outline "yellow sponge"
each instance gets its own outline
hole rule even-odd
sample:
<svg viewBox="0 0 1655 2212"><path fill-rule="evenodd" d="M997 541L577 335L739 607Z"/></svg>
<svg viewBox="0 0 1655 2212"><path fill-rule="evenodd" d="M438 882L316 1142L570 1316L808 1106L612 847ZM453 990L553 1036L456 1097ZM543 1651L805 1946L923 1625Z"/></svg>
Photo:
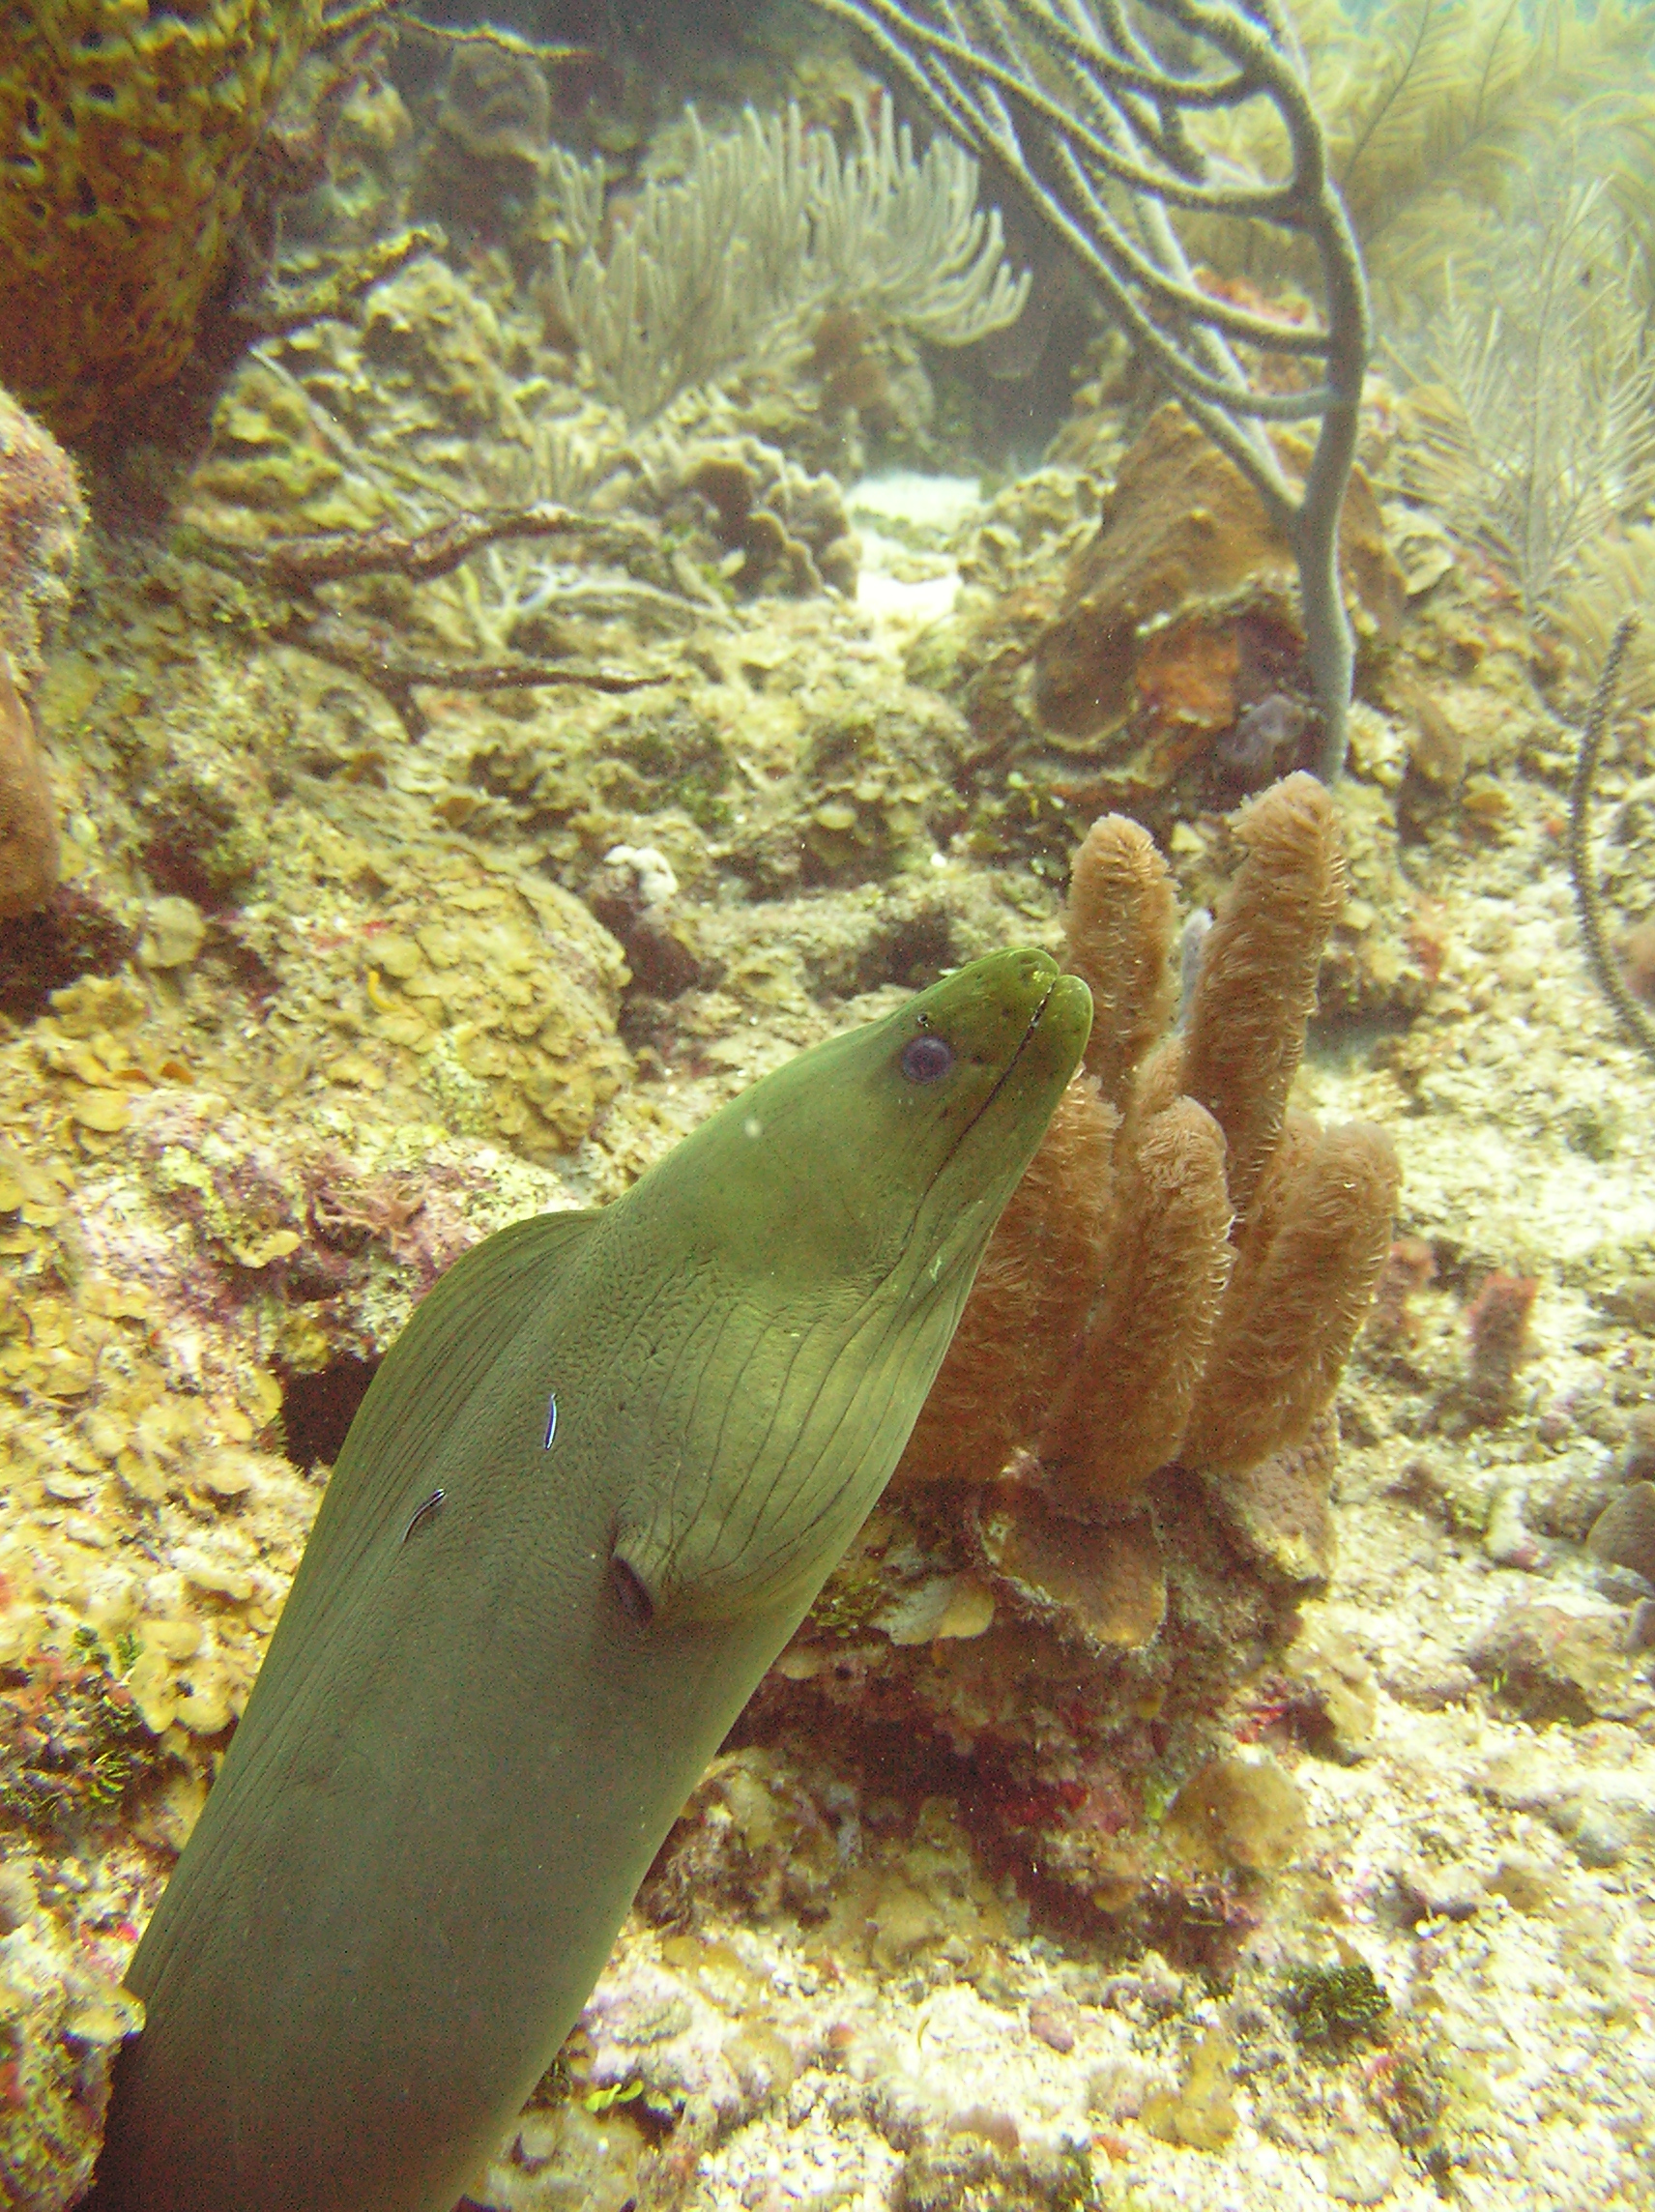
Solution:
<svg viewBox="0 0 1655 2212"><path fill-rule="evenodd" d="M54 0L50 7L0 9L0 380L67 436L90 427L121 398L163 383L177 372L189 347L201 305L218 276L241 205L247 163L296 66L321 28L323 0Z"/></svg>

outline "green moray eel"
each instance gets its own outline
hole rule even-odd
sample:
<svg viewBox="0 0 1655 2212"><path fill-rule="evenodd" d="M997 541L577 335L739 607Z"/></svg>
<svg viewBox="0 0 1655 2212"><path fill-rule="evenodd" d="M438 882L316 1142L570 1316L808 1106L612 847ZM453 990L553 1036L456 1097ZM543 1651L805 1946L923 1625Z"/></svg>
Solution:
<svg viewBox="0 0 1655 2212"><path fill-rule="evenodd" d="M945 1352L988 1237L1081 1055L1091 1021L1088 991L1039 951L1007 951L956 972L886 1018L811 1049L738 1096L606 1209L538 1217L495 1235L442 1277L383 1362L350 1431L244 1720L129 1973L148 2024L120 2062L95 2203L99 2212L448 2212L493 2153L586 2001L638 1884L696 1780L886 1483Z"/></svg>

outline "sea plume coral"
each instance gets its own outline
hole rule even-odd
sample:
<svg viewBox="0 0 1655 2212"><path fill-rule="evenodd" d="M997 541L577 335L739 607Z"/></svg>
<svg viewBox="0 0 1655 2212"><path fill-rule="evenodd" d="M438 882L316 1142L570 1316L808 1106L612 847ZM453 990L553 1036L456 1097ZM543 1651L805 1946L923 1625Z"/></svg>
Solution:
<svg viewBox="0 0 1655 2212"><path fill-rule="evenodd" d="M828 310L856 306L940 345L963 346L1015 321L1029 293L1029 276L1013 276L1003 264L1001 218L976 208L977 164L943 138L919 156L885 102L874 125L858 109L857 148L842 158L829 132L805 129L798 107L768 119L747 108L737 132L711 140L690 110L691 159L682 183L647 185L627 223L599 253L603 169L553 152L553 167L575 252L554 246L550 275L552 303L585 351L595 385L635 422L651 420L680 393L745 365L780 364L805 354Z"/></svg>
<svg viewBox="0 0 1655 2212"><path fill-rule="evenodd" d="M1070 1090L1017 1199L991 1243L976 1288L896 1480L1002 1481L1010 1497L1031 1492L1031 1509L1082 1521L1108 1516L1158 1470L1175 1464L1227 1482L1278 1461L1269 1483L1251 1485L1244 1511L1278 1505L1295 1523L1330 1466L1331 1439L1322 1420L1387 1253L1399 1177L1388 1138L1366 1124L1326 1130L1287 1111L1324 942L1344 893L1336 809L1322 786L1302 773L1271 788L1244 811L1236 831L1244 856L1206 938L1181 1030L1168 1034L1176 915L1166 865L1140 826L1113 815L1094 825L1076 857L1067 920L1070 965L1089 982L1099 1008L1086 1072Z"/></svg>
<svg viewBox="0 0 1655 2212"><path fill-rule="evenodd" d="M1612 610L1625 600L1624 524L1644 515L1655 489L1655 368L1646 342L1648 281L1635 234L1602 176L1581 180L1562 159L1533 175L1500 237L1505 251L1443 283L1443 298L1393 350L1410 384L1398 474L1408 495L1433 510L1516 585L1526 618L1575 626L1576 602L1594 594Z"/></svg>

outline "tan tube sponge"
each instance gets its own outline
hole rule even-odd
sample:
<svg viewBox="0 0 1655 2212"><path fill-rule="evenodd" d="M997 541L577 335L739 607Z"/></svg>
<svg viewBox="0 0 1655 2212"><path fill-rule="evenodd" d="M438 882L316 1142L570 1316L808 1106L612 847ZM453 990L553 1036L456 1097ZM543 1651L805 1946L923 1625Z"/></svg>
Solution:
<svg viewBox="0 0 1655 2212"><path fill-rule="evenodd" d="M1095 823L1077 853L1066 917L1069 964L1091 987L1097 1011L1086 1061L999 1230L897 1479L1037 1484L1051 1507L1084 1518L1106 1514L1165 1466L1231 1478L1307 1442L1327 1412L1388 1248L1399 1176L1389 1138L1365 1123L1324 1130L1286 1107L1301 1061L1322 950L1344 895L1336 805L1321 784L1301 773L1262 793L1235 826L1243 857L1208 932L1180 1033L1172 1032L1176 904L1168 868L1142 827L1117 816Z"/></svg>

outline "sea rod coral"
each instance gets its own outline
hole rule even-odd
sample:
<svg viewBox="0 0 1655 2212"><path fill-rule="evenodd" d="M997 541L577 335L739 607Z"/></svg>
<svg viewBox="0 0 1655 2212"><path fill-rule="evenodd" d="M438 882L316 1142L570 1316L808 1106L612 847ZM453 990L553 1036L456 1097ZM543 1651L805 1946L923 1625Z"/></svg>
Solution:
<svg viewBox="0 0 1655 2212"><path fill-rule="evenodd" d="M1305 57L1291 19L1275 0L1187 6L1180 0L1150 0L1131 12L1095 0L813 0L863 34L892 79L925 103L945 131L1015 182L1033 210L1080 263L1134 348L1253 486L1297 560L1308 654L1323 720L1321 771L1332 777L1343 766L1354 648L1339 591L1336 543L1340 510L1353 457L1369 340L1369 305L1361 259L1329 167L1325 135L1309 93ZM1185 240L1189 220L1248 228L1264 223L1315 254L1321 322L1303 325L1237 304L1198 279ZM1266 115L1259 160L1214 145L1214 120ZM1315 449L1301 473L1286 470L1267 424L1314 422Z"/></svg>

